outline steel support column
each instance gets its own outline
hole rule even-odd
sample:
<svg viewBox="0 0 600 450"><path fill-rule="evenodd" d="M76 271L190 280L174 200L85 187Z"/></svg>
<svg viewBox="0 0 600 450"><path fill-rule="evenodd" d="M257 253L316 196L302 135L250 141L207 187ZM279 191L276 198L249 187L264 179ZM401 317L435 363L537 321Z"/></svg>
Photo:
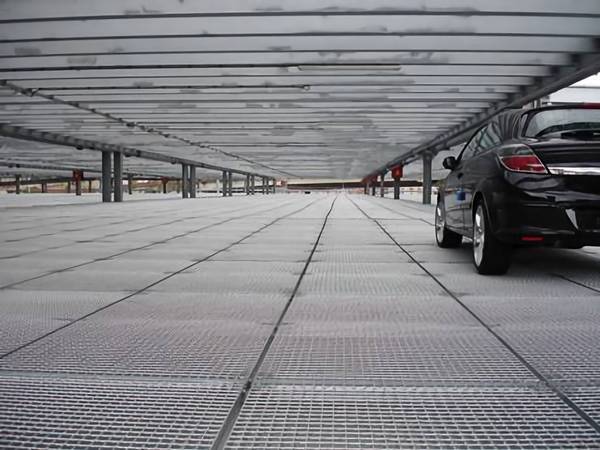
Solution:
<svg viewBox="0 0 600 450"><path fill-rule="evenodd" d="M400 183L401 179L399 178L394 178L394 199L398 200L400 197Z"/></svg>
<svg viewBox="0 0 600 450"><path fill-rule="evenodd" d="M394 167L393 167L391 171L391 174L393 179L394 195L394 199L398 200L400 197L400 191L401 179L403 175L403 167L402 165L398 165Z"/></svg>
<svg viewBox="0 0 600 450"><path fill-rule="evenodd" d="M245 184L245 194L248 195L250 194L250 175L248 174L246 175Z"/></svg>
<svg viewBox="0 0 600 450"><path fill-rule="evenodd" d="M123 202L123 154L119 152L113 152L113 156L114 166L113 170L114 184L114 202Z"/></svg>
<svg viewBox="0 0 600 450"><path fill-rule="evenodd" d="M425 153L423 156L423 198L422 200L423 204L431 204L432 188L432 155L429 153Z"/></svg>
<svg viewBox="0 0 600 450"><path fill-rule="evenodd" d="M192 165L190 165L189 170L189 194L190 198L196 198L197 183L196 172L196 167Z"/></svg>
<svg viewBox="0 0 600 450"><path fill-rule="evenodd" d="M75 192L76 196L81 196L82 194L82 188L81 181L82 181L80 176L76 176L75 179Z"/></svg>
<svg viewBox="0 0 600 450"><path fill-rule="evenodd" d="M102 187L102 202L111 202L111 165L111 151L102 151L102 177L101 181Z"/></svg>
<svg viewBox="0 0 600 450"><path fill-rule="evenodd" d="M92 193L92 186L93 180L88 180L88 193Z"/></svg>
<svg viewBox="0 0 600 450"><path fill-rule="evenodd" d="M41 185L41 192L43 193L47 193L48 191L48 186L46 182L42 182Z"/></svg>
<svg viewBox="0 0 600 450"><path fill-rule="evenodd" d="M133 191L133 177L130 173L128 176L128 194L131 195L132 195Z"/></svg>
<svg viewBox="0 0 600 450"><path fill-rule="evenodd" d="M228 196L230 196L230 198L233 194L233 184L232 171L228 172Z"/></svg>
<svg viewBox="0 0 600 450"><path fill-rule="evenodd" d="M227 189L228 179L228 175L226 171L223 171L222 174L222 195L223 197L227 196Z"/></svg>
<svg viewBox="0 0 600 450"><path fill-rule="evenodd" d="M16 175L15 178L15 194L20 194L21 192L21 175Z"/></svg>
<svg viewBox="0 0 600 450"><path fill-rule="evenodd" d="M189 186L188 187L189 182L188 177L188 165L186 164L182 164L181 166L182 170L181 183L181 188L182 198L184 199L188 198Z"/></svg>
<svg viewBox="0 0 600 450"><path fill-rule="evenodd" d="M367 195L368 193L369 185L368 183L364 185L364 195Z"/></svg>
<svg viewBox="0 0 600 450"><path fill-rule="evenodd" d="M71 180L69 180L68 182L67 180L66 187L66 193L71 193Z"/></svg>
<svg viewBox="0 0 600 450"><path fill-rule="evenodd" d="M254 195L255 193L256 184L255 183L255 175L251 175L251 194Z"/></svg>
<svg viewBox="0 0 600 450"><path fill-rule="evenodd" d="M273 183L272 188L272 193L275 194L276 192L276 180L274 177L272 180Z"/></svg>
<svg viewBox="0 0 600 450"><path fill-rule="evenodd" d="M162 192L163 194L167 194L167 186L168 180L167 178L163 178L161 179L162 187Z"/></svg>
<svg viewBox="0 0 600 450"><path fill-rule="evenodd" d="M380 197L382 197L382 199L385 195L385 172L380 174Z"/></svg>

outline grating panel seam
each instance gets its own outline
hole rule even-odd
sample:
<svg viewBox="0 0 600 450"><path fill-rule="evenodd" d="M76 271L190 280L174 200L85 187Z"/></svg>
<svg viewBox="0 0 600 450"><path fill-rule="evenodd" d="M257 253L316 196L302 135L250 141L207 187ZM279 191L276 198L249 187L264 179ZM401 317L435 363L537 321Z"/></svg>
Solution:
<svg viewBox="0 0 600 450"><path fill-rule="evenodd" d="M597 289L584 283L572 279L564 275L560 274L551 274L566 281L587 289L600 294L600 289Z"/></svg>
<svg viewBox="0 0 600 450"><path fill-rule="evenodd" d="M254 381L263 363L281 325L296 295L318 246L331 213L338 198L336 194L326 214L317 238L314 243L311 251L306 261L303 269L298 279L291 295L283 309L257 361L235 403L223 425L212 447L213 450L223 450L233 430L233 428L241 412L245 402L253 386Z"/></svg>

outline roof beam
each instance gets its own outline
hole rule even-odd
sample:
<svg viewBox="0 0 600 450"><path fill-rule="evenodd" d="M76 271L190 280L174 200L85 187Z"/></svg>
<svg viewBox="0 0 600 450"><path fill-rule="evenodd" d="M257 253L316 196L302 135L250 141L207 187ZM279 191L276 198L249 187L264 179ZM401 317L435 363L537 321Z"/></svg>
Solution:
<svg viewBox="0 0 600 450"><path fill-rule="evenodd" d="M206 144L198 142L194 142L166 132L131 121L128 122L123 119L108 113L102 112L88 105L78 103L66 100L50 95L44 94L37 89L31 90L6 81L0 81L0 85L6 86L17 93L31 97L40 97L48 101L86 111L95 115L101 116L110 121L135 129L148 133L160 136L167 139L174 139L193 147L206 148L236 159L277 172L292 176L295 176L288 172L273 168L269 166L222 150L210 144ZM223 170L225 168L198 162L188 161L186 164L207 168L215 167L215 170ZM232 172L243 174L248 174L248 172L230 169L226 169ZM159 155L157 152L152 154ZM151 157L150 159L155 159L155 157Z"/></svg>
<svg viewBox="0 0 600 450"><path fill-rule="evenodd" d="M60 165L41 163L32 163L28 161L12 160L4 160L0 159L0 166L15 169L30 169L54 171L60 171L71 172L75 170L81 170L87 173L96 173L101 174L103 170L96 168L88 167L81 165L74 166L72 165ZM134 176L140 176L162 177L162 174L153 173L145 171L139 171L125 170L123 174Z"/></svg>
<svg viewBox="0 0 600 450"><path fill-rule="evenodd" d="M455 126L433 139L392 160L374 171L369 176L384 172L398 164L405 164L414 160L424 153L436 153L465 141L473 130L484 123L503 110L514 108L519 108L535 100L561 89L569 86L600 71L600 53L581 56L572 56L572 65L558 68L552 76L541 78L531 86L523 87L520 92L509 95L507 99L496 103L489 108L475 115L459 125Z"/></svg>
<svg viewBox="0 0 600 450"><path fill-rule="evenodd" d="M450 13L442 14L425 14L417 15L390 11L384 15L366 13L359 15L297 15L282 20L279 15L223 16L204 17L200 16L125 16L119 20L88 17L85 21L69 18L50 21L34 21L4 22L0 32L0 41L12 42L16 41L23 42L49 39L72 40L91 37L100 38L122 38L144 36L154 39L171 36L184 37L196 36L201 29L202 38L241 37L245 38L257 36L266 37L344 36L350 38L358 36L471 36L479 38L486 36L549 36L553 37L596 36L596 17L548 16L536 16L536 21L529 15L516 16L512 14L479 15L475 12L469 17Z"/></svg>
<svg viewBox="0 0 600 450"><path fill-rule="evenodd" d="M600 15L600 5L597 0L579 0L572 2L561 0L521 0L509 3L505 0L490 0L479 2L477 10L466 6L464 0L404 0L400 3L396 0L307 0L300 2L296 0L220 0L216 2L183 2L179 0L144 0L143 5L137 0L104 0L100 2L80 2L68 0L57 0L40 4L39 0L4 0L0 5L0 12L4 21L34 20L42 20L71 17L77 19L96 17L114 18L135 16L150 17L158 15L227 16L236 15L269 16L320 15L351 15L372 14L385 15L395 12L414 15L429 14L452 14L460 16L507 14L507 10L516 15L530 14L538 16L559 15L581 16Z"/></svg>
<svg viewBox="0 0 600 450"><path fill-rule="evenodd" d="M219 166L183 158L169 156L161 153L152 152L119 145L103 143L50 132L39 131L4 123L0 123L0 135L12 138L50 144L72 147L83 150L86 149L98 151L109 151L122 153L125 157L134 157L141 158L173 164L186 164L211 170L222 171L228 171L241 175L272 176Z"/></svg>

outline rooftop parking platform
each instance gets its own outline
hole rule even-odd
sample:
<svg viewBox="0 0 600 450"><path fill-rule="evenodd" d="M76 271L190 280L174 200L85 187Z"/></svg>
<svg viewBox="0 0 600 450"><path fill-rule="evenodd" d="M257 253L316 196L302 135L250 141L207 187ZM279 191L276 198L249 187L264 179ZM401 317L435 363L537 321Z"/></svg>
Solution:
<svg viewBox="0 0 600 450"><path fill-rule="evenodd" d="M0 426L1 448L255 448L259 449L522 448L600 448L600 350L600 250L536 250L519 256L506 277L483 277L474 273L468 247L448 251L435 247L431 207L409 202L340 193L178 199L107 204L66 204L41 207L0 207Z"/></svg>

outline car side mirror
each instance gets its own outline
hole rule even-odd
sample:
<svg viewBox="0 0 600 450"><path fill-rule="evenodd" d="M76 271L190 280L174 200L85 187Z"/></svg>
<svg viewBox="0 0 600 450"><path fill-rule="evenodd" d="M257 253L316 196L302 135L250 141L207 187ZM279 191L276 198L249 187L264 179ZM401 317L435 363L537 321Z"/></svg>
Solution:
<svg viewBox="0 0 600 450"><path fill-rule="evenodd" d="M457 167L458 163L457 159L453 156L449 156L444 159L442 164L444 168L452 171L453 170Z"/></svg>

